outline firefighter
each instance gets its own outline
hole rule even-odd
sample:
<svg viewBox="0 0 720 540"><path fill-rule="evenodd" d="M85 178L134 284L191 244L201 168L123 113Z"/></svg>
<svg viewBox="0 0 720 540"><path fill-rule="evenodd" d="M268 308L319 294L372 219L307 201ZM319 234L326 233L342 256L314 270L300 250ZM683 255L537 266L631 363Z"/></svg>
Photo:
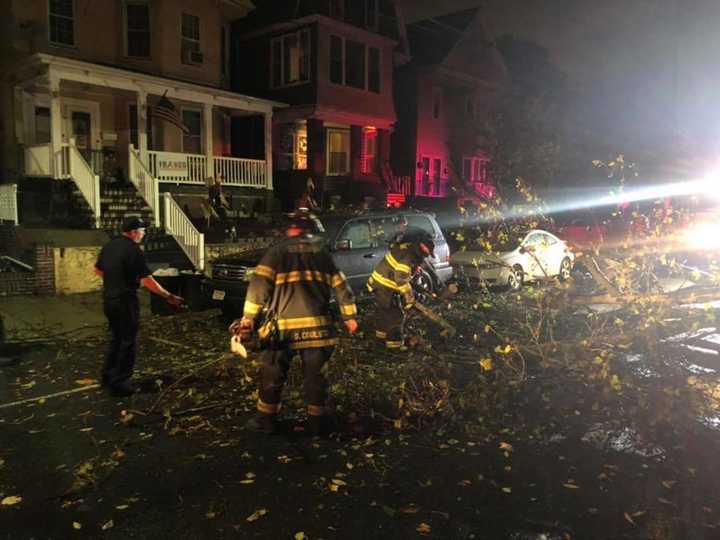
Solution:
<svg viewBox="0 0 720 540"><path fill-rule="evenodd" d="M152 277L143 252L139 245L145 236L146 223L137 217L129 217L124 220L122 227L122 235L106 244L102 249L95 266L95 273L103 278L103 305L112 336L101 377L102 386L107 388L112 396L130 396L138 390L131 381L137 350L137 337L139 326L139 303L136 290L142 285L153 293L161 296L172 306L176 308L183 304L183 299L167 291Z"/></svg>
<svg viewBox="0 0 720 540"><path fill-rule="evenodd" d="M329 431L329 422L326 413L327 383L321 370L332 354L338 340L333 319L330 314L331 291L335 292L344 324L349 333L354 333L358 327L356 320L357 310L353 295L344 275L337 268L320 235L323 227L312 214L301 212L293 215L284 240L267 251L254 271L246 297L242 319L234 321L229 329L246 340L256 327L261 345L259 393L256 416L245 425L248 429L267 434L275 433L277 426L276 420L281 406L281 395L292 357L299 354L302 362L309 431L314 435L323 435ZM257 324L264 307L265 321L261 326Z"/></svg>
<svg viewBox="0 0 720 540"><path fill-rule="evenodd" d="M410 279L428 257L434 256L434 243L430 234L418 228L409 228L396 243L391 244L390 250L376 267L367 283L368 290L373 293L378 307L376 337L385 342L387 349L405 350L404 333L405 314L414 305L415 299Z"/></svg>

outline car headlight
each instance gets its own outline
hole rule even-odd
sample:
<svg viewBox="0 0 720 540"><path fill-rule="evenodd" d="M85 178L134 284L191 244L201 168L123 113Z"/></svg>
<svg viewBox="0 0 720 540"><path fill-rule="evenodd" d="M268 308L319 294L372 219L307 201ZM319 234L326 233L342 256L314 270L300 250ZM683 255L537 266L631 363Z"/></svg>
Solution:
<svg viewBox="0 0 720 540"><path fill-rule="evenodd" d="M685 232L685 239L693 249L720 249L720 224L714 223L701 223L689 229Z"/></svg>

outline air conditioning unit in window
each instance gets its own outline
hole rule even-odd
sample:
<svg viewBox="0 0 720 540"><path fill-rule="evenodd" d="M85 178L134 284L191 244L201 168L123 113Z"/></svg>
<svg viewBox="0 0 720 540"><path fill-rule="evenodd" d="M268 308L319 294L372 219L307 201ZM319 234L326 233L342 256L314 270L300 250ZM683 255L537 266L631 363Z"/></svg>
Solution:
<svg viewBox="0 0 720 540"><path fill-rule="evenodd" d="M183 51L183 62L191 64L202 64L204 59L203 53L201 52L187 49Z"/></svg>

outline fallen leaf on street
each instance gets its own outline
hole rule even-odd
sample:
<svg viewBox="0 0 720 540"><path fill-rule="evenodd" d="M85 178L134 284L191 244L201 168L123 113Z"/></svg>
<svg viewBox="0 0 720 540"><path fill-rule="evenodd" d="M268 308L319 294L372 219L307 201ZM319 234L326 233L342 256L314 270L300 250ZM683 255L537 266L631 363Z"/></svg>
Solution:
<svg viewBox="0 0 720 540"><path fill-rule="evenodd" d="M114 527L114 522L113 520L110 520L101 526L102 531L110 529Z"/></svg>
<svg viewBox="0 0 720 540"><path fill-rule="evenodd" d="M247 523L248 522L252 522L256 521L268 513L268 510L264 508L256 510L253 514L252 514L246 518Z"/></svg>
<svg viewBox="0 0 720 540"><path fill-rule="evenodd" d="M89 378L85 378L83 379L79 379L74 382L77 384L83 386L87 386L95 384L97 384L98 381L94 379Z"/></svg>
<svg viewBox="0 0 720 540"><path fill-rule="evenodd" d="M82 529L82 524L78 522L73 522L73 524L72 525L75 530L79 530Z"/></svg>
<svg viewBox="0 0 720 540"><path fill-rule="evenodd" d="M565 483L562 485L566 488L571 489L579 489L579 486L575 484L569 483Z"/></svg>
<svg viewBox="0 0 720 540"><path fill-rule="evenodd" d="M306 536L305 536L304 532L297 532L296 534L295 532L294 539L297 540L306 540Z"/></svg>
<svg viewBox="0 0 720 540"><path fill-rule="evenodd" d="M430 533L431 531L431 526L426 523L422 522L417 526L416 530L421 534L426 535Z"/></svg>
<svg viewBox="0 0 720 540"><path fill-rule="evenodd" d="M22 497L18 496L9 496L4 498L0 501L0 505L6 506L10 506L18 504L22 501Z"/></svg>
<svg viewBox="0 0 720 540"><path fill-rule="evenodd" d="M626 512L624 514L624 518L631 524L634 526L637 526L635 522L630 515Z"/></svg>
<svg viewBox="0 0 720 540"><path fill-rule="evenodd" d="M502 450L509 451L513 451L513 446L510 444L505 442L501 442L499 446L500 449Z"/></svg>

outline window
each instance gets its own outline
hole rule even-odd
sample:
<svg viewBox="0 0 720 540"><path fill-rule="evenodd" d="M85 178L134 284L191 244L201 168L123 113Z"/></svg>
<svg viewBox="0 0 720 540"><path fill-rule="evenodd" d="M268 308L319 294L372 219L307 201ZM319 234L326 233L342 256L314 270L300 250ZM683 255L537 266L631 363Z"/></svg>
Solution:
<svg viewBox="0 0 720 540"><path fill-rule="evenodd" d="M307 169L307 128L303 125L296 128L294 139L293 168L299 170Z"/></svg>
<svg viewBox="0 0 720 540"><path fill-rule="evenodd" d="M330 82L337 84L343 84L344 79L343 76L343 68L344 64L343 59L344 56L343 49L344 44L342 38L333 35L331 37L330 66Z"/></svg>
<svg viewBox="0 0 720 540"><path fill-rule="evenodd" d="M351 248L355 249L372 248L373 244L368 220L356 220L348 223L344 228L338 238L339 241L348 240L351 242Z"/></svg>
<svg viewBox="0 0 720 540"><path fill-rule="evenodd" d="M74 31L74 0L49 0L49 38L51 43L71 46L75 46Z"/></svg>
<svg viewBox="0 0 720 540"><path fill-rule="evenodd" d="M183 109L182 114L182 119L184 124L190 132L184 133L183 138L182 150L184 153L197 154L202 154L202 114L200 111L189 109Z"/></svg>
<svg viewBox="0 0 720 540"><path fill-rule="evenodd" d="M150 10L149 5L145 2L126 2L125 7L126 41L126 55L132 57L149 58L151 54L150 51Z"/></svg>
<svg viewBox="0 0 720 540"><path fill-rule="evenodd" d="M370 47L368 50L368 90L376 93L380 93L380 53L379 49Z"/></svg>
<svg viewBox="0 0 720 540"><path fill-rule="evenodd" d="M365 11L364 15L366 28L377 31L378 27L378 0L365 0Z"/></svg>
<svg viewBox="0 0 720 540"><path fill-rule="evenodd" d="M139 148L137 106L136 104L129 104L128 108L129 122L129 135L130 141L136 149ZM148 105L146 108L146 128L148 149L153 149L153 130L151 109Z"/></svg>
<svg viewBox="0 0 720 540"><path fill-rule="evenodd" d="M350 134L348 130L332 129L327 129L327 175L343 175L349 173L350 149Z"/></svg>
<svg viewBox="0 0 720 540"><path fill-rule="evenodd" d="M40 144L52 142L51 141L50 109L47 107L35 107L35 143Z"/></svg>
<svg viewBox="0 0 720 540"><path fill-rule="evenodd" d="M350 40L346 40L345 49L346 56L345 73L345 84L354 88L365 89L366 52L366 48L364 44Z"/></svg>
<svg viewBox="0 0 720 540"><path fill-rule="evenodd" d="M309 30L301 30L301 31L283 36L272 40L272 87L278 87L308 82L310 67L310 35Z"/></svg>
<svg viewBox="0 0 720 540"><path fill-rule="evenodd" d="M418 215L405 215L408 223L408 228L418 228L430 234L434 239L435 235L435 231L431 222L426 216Z"/></svg>
<svg viewBox="0 0 720 540"><path fill-rule="evenodd" d="M363 141L361 169L364 174L375 174L377 167L377 130L374 128L365 128L363 131Z"/></svg>
<svg viewBox="0 0 720 540"><path fill-rule="evenodd" d="M362 43L332 35L330 39L330 50L329 61L330 81L336 84L345 85L364 90L369 90L376 93L380 93L381 77L380 73L381 69L380 52L378 48L368 47Z"/></svg>
<svg viewBox="0 0 720 540"><path fill-rule="evenodd" d="M431 182L431 189L430 194L440 195L440 184L442 164L441 159L435 158L433 161L433 174Z"/></svg>
<svg viewBox="0 0 720 540"><path fill-rule="evenodd" d="M200 44L200 21L199 17L190 14L182 13L181 61L186 64L198 63L202 63Z"/></svg>
<svg viewBox="0 0 720 540"><path fill-rule="evenodd" d="M463 160L463 178L466 183L486 183L488 178L488 168L489 160L477 157L465 157Z"/></svg>

